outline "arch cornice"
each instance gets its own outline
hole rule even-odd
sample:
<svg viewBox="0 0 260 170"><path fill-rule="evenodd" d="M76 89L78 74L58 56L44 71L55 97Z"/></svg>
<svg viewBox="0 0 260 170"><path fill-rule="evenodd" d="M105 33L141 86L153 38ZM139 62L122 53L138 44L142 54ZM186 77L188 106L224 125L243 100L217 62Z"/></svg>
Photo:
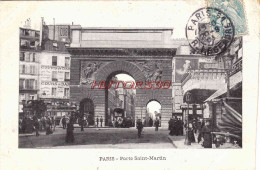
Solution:
<svg viewBox="0 0 260 170"><path fill-rule="evenodd" d="M106 64L99 69L96 75L96 81L106 81L109 76L114 73L117 72L127 73L131 75L135 80L136 81L145 81L145 76L141 69L135 64L135 63L123 60L119 60L115 61L112 61Z"/></svg>

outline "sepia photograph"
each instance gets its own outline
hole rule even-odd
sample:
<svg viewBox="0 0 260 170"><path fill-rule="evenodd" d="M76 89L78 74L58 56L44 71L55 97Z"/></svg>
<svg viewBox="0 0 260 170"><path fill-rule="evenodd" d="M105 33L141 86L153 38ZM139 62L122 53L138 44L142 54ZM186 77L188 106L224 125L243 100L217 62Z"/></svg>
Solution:
<svg viewBox="0 0 260 170"><path fill-rule="evenodd" d="M188 19L185 30L186 37L176 39L174 31L179 27L155 27L151 28L133 27L86 27L80 23L56 23L55 17L51 23L46 23L44 17L38 19L39 29L33 28L29 17L19 29L19 148L96 148L100 147L115 148L160 148L195 149L214 148L237 149L242 148L242 80L243 36L246 32L246 23L241 32L236 32L236 19L217 8L207 7L196 10ZM238 14L245 15L243 10ZM231 7L236 4L229 3Z"/></svg>
<svg viewBox="0 0 260 170"><path fill-rule="evenodd" d="M141 1L30 1L0 2L0 90L0 169L136 169L190 169L255 169L256 153L257 112L259 85L260 24L259 20L260 4L255 0L203 0Z"/></svg>

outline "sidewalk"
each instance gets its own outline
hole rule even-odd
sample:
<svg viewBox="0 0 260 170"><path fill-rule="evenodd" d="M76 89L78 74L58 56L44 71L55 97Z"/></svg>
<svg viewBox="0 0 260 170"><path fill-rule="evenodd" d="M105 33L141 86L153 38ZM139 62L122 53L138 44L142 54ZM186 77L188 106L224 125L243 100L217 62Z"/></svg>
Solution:
<svg viewBox="0 0 260 170"><path fill-rule="evenodd" d="M185 140L185 136L168 136L169 140L171 140L173 145L177 148L180 149L201 149L204 148L200 145L202 144L195 143L191 143L191 145L186 145L184 144Z"/></svg>
<svg viewBox="0 0 260 170"><path fill-rule="evenodd" d="M172 141L172 143L176 148L183 149L206 149L208 148L204 148L201 144L195 143L191 143L191 145L186 145L184 144L185 140L185 136L168 136L168 139ZM211 149L241 149L241 147L235 145L230 143L224 143L224 144L220 146L217 148L216 148L215 144L212 144L212 148Z"/></svg>

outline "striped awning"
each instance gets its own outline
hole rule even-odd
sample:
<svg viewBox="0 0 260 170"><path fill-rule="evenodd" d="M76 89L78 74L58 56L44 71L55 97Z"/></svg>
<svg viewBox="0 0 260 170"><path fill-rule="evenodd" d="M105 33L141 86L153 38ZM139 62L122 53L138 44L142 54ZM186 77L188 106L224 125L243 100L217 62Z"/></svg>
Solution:
<svg viewBox="0 0 260 170"><path fill-rule="evenodd" d="M239 135L241 134L242 135L242 115L239 113L228 104L224 101L223 100L224 108L224 112L222 114L220 119L218 119L217 125L220 130L225 132L229 132L230 134ZM242 138L242 136L240 137Z"/></svg>

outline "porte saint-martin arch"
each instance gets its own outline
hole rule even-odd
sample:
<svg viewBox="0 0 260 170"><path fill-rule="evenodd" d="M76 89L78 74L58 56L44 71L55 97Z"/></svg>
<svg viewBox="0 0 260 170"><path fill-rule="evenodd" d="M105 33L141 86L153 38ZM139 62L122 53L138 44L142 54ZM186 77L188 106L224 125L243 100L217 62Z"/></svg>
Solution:
<svg viewBox="0 0 260 170"><path fill-rule="evenodd" d="M104 28L96 28L92 29L86 28L76 27L71 31L72 37L72 43L69 49L71 56L71 81L70 86L71 96L71 100L79 103L86 98L92 100L94 105L94 116L104 117L107 125L110 114L107 107L106 89L90 88L94 80L97 84L102 81L106 81L114 75L120 73L124 73L133 77L136 82L145 82L149 80L166 81L172 82L172 60L175 55L178 46L172 42L171 37L173 32L173 28L147 29L134 29ZM145 111L147 103L152 100L155 100L161 103L161 124L165 126L167 125L169 120L172 116L173 108L172 86L167 89L136 89L135 104L135 116L140 118Z"/></svg>
<svg viewBox="0 0 260 170"><path fill-rule="evenodd" d="M174 33L173 28L135 28L131 29L117 28L83 28L80 26L71 26L71 44L68 50L71 56L70 100L78 105L84 101L92 101L83 110L91 113L94 122L96 117L104 117L105 125L109 124L111 113L108 104L108 93L107 89L101 89L96 86L92 90L93 81L97 84L110 81L113 76L120 73L129 74L136 82L159 81L171 81L171 86L166 89L141 89L137 88L134 103L134 119L144 117L146 111L146 107L149 102L155 100L161 104L160 117L162 126L168 126L169 119L176 116L181 118L184 123L187 106L184 106L186 93L192 93L196 101L189 109L194 115L198 114L203 115L203 102L221 87L225 85L225 73L221 66L215 58L202 55L191 55L189 46L187 41L183 39L174 39Z"/></svg>

